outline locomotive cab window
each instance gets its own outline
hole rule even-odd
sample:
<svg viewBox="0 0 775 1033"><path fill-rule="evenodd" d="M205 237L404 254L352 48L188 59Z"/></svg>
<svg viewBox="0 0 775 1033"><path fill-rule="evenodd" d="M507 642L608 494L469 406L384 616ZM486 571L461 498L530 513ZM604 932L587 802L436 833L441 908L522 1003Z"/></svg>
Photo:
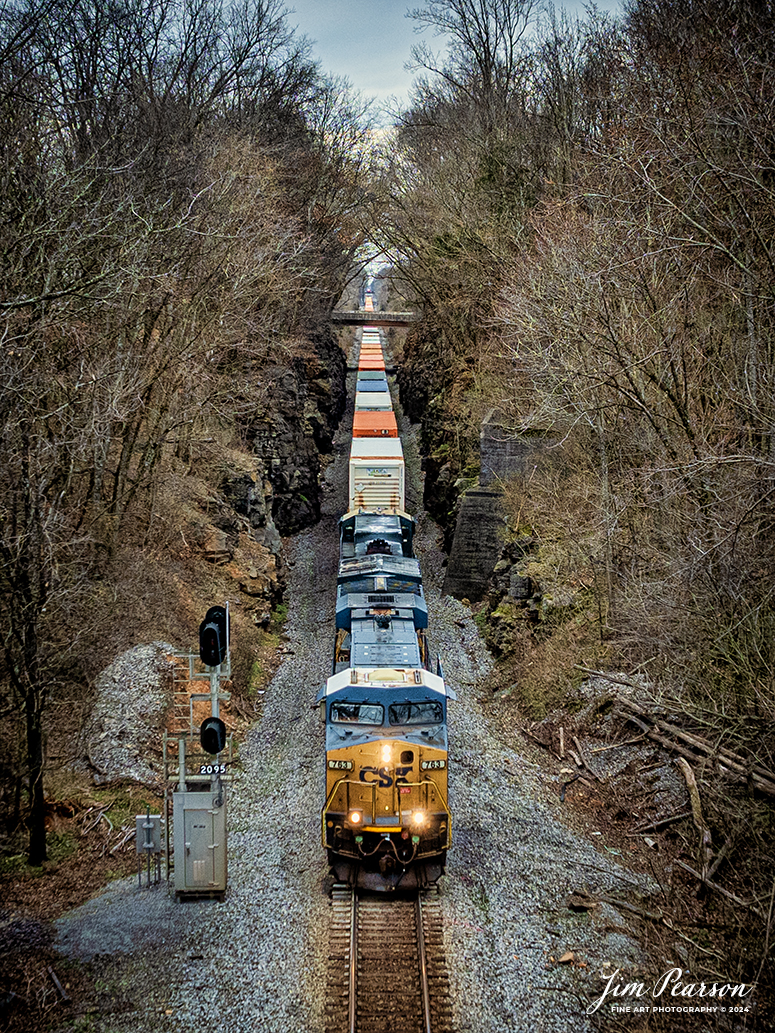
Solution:
<svg viewBox="0 0 775 1033"><path fill-rule="evenodd" d="M422 702L408 702L389 705L389 721L391 725L427 725L440 724L443 720L443 707L441 703L434 701L426 701Z"/></svg>
<svg viewBox="0 0 775 1033"><path fill-rule="evenodd" d="M330 707L329 717L332 722L339 723L354 723L372 725L382 725L384 717L384 707L379 704L344 702L333 702Z"/></svg>

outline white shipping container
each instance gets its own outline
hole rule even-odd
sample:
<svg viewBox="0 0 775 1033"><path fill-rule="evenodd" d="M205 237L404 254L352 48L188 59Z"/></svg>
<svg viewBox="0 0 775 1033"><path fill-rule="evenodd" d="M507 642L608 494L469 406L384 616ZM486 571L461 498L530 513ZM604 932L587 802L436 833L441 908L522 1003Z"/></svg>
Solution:
<svg viewBox="0 0 775 1033"><path fill-rule="evenodd" d="M383 392L367 392L361 391L356 393L355 402L355 411L392 410L392 401L389 393Z"/></svg>
<svg viewBox="0 0 775 1033"><path fill-rule="evenodd" d="M367 512L383 512L393 510L405 511L405 469L401 441L397 438L357 438L352 441L349 469L349 510L359 510Z"/></svg>

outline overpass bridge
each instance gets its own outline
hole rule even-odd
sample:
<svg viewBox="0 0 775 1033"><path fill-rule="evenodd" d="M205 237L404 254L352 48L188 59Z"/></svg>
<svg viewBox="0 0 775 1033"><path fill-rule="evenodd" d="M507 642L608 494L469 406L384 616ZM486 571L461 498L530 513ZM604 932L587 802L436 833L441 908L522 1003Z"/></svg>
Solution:
<svg viewBox="0 0 775 1033"><path fill-rule="evenodd" d="M332 322L337 325L348 326L406 327L420 320L420 314L415 312L383 312L359 310L350 311L342 310L333 310L331 314Z"/></svg>

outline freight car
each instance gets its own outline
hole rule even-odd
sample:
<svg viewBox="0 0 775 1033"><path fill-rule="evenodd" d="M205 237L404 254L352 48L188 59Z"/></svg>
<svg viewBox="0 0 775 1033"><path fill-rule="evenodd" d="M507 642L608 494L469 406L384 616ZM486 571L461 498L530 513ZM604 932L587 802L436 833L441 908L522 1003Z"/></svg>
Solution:
<svg viewBox="0 0 775 1033"><path fill-rule="evenodd" d="M391 401L389 391L357 391L349 466L348 507L339 524L340 541L333 671L317 698L325 707L326 795L322 815L322 840L337 880L380 891L431 885L442 875L451 839L451 816L447 800L447 704L450 697L439 660L432 661L427 634L428 618L420 567L413 548L415 521L406 511L405 465L391 404L387 413L373 411L364 400L379 396ZM385 369L379 330L364 328L358 377L366 370Z"/></svg>

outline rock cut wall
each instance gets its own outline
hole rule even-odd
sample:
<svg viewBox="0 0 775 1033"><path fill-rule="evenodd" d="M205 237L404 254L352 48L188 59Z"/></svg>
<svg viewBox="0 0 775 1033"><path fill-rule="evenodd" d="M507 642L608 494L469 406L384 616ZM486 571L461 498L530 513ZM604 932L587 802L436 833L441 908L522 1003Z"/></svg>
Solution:
<svg viewBox="0 0 775 1033"><path fill-rule="evenodd" d="M253 450L263 463L266 478L271 487L271 518L281 536L293 534L317 522L320 515L321 490L319 480L321 465L320 456L331 452L334 433L344 411L346 400L346 357L329 327L317 333L307 354L268 371L267 375L273 382L271 414L248 425L248 436Z"/></svg>
<svg viewBox="0 0 775 1033"><path fill-rule="evenodd" d="M466 492L460 500L458 515L443 587L444 593L474 601L480 600L486 592L493 569L503 546L505 525L505 519L501 507L499 492L480 489L473 489Z"/></svg>
<svg viewBox="0 0 775 1033"><path fill-rule="evenodd" d="M500 589L504 569L511 571L513 563L509 560L506 539L506 521L501 502L500 485L515 477L524 477L532 467L556 442L541 432L517 434L501 422L497 410L491 410L483 421L480 436L480 473L478 486L463 493L457 503L457 515L443 591L456 597L478 601L491 591L496 579L496 594ZM520 584L520 599L532 597L532 587L529 591L521 582L526 580L511 572Z"/></svg>

